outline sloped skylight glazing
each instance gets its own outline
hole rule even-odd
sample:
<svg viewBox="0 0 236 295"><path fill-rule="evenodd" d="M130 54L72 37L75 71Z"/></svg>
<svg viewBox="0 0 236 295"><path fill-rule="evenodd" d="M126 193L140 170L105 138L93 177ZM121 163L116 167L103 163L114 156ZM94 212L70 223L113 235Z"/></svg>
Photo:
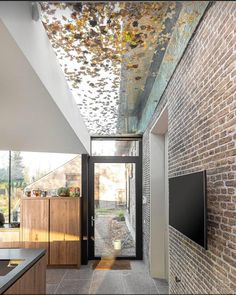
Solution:
<svg viewBox="0 0 236 295"><path fill-rule="evenodd" d="M177 59L169 53L170 41L174 44L173 49L177 42L173 32L177 33L183 44L187 43L206 6L205 1L201 4L196 4L192 1L186 2L173 1L125 2L97 2L64 2L59 3L41 2L42 10L42 20L52 45L55 51L80 111L89 130L92 135L134 134L139 132L138 125L142 111L145 107L153 84L163 73L159 72L160 66L163 62L177 64ZM147 120L153 112L148 111ZM176 45L176 52L180 49ZM181 55L177 54L178 60Z"/></svg>

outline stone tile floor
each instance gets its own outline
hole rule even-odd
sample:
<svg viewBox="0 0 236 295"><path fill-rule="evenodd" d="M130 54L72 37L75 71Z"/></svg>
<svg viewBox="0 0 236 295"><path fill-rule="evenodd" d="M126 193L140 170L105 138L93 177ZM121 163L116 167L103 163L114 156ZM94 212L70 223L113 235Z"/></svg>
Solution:
<svg viewBox="0 0 236 295"><path fill-rule="evenodd" d="M47 294L168 294L168 285L166 281L151 278L145 265L142 261L131 261L131 270L93 270L91 267L91 262L88 266L83 266L79 269L47 269Z"/></svg>

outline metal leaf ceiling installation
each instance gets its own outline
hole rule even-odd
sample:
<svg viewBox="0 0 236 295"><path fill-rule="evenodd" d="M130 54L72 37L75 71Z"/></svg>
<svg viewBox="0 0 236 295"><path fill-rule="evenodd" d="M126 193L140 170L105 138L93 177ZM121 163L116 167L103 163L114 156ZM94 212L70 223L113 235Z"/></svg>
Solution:
<svg viewBox="0 0 236 295"><path fill-rule="evenodd" d="M168 1L154 1L152 2L89 2L59 3L41 2L42 10L42 20L51 42L82 115L91 135L114 135L133 134L143 132L155 108L152 101L151 112L147 107L151 90L158 77L162 75L161 66L164 61L172 64L171 71L173 72L178 60L168 53L169 47L179 45L174 49L181 52L191 36L206 6L206 1L197 4L192 1L188 2ZM178 38L182 38L181 42L172 42L178 32ZM147 109L144 120L142 117L142 111ZM142 128L138 126L142 120Z"/></svg>

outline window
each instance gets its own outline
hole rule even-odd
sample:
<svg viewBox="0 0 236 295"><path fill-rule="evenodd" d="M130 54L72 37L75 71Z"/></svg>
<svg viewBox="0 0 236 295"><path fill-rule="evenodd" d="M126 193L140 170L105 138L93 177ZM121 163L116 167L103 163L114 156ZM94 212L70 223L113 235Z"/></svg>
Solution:
<svg viewBox="0 0 236 295"><path fill-rule="evenodd" d="M0 213L2 213L4 217L5 222L7 223L9 220L9 152L7 151L0 151Z"/></svg>
<svg viewBox="0 0 236 295"><path fill-rule="evenodd" d="M109 140L105 139L104 140L100 139L93 139L92 142L92 156L139 156L139 140L127 139L113 139Z"/></svg>
<svg viewBox="0 0 236 295"><path fill-rule="evenodd" d="M39 196L43 197L50 196L58 196L58 189L65 191L71 196L80 196L81 178L81 155L72 154L27 152L17 151L0 151L0 210L4 215L5 219L5 223L9 223L20 222L20 199L25 196L32 197ZM11 168L9 172L9 167Z"/></svg>

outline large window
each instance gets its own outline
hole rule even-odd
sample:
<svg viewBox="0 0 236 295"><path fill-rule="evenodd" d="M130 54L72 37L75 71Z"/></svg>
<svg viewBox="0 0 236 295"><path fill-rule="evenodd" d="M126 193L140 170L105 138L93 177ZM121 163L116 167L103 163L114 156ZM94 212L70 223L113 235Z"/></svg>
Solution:
<svg viewBox="0 0 236 295"><path fill-rule="evenodd" d="M20 199L25 196L30 197L45 197L56 196L62 194L66 194L72 196L79 196L81 184L81 159L80 155L72 154L45 153L13 151L0 151L0 210L4 215L5 219L5 223L20 222Z"/></svg>
<svg viewBox="0 0 236 295"><path fill-rule="evenodd" d="M139 156L139 140L131 139L120 139L122 138L114 139L109 139L103 138L105 139L97 138L99 139L94 138L91 142L92 156Z"/></svg>
<svg viewBox="0 0 236 295"><path fill-rule="evenodd" d="M9 152L7 151L0 151L0 213L2 213L6 222L10 221L9 220L9 188L10 190L9 181Z"/></svg>

